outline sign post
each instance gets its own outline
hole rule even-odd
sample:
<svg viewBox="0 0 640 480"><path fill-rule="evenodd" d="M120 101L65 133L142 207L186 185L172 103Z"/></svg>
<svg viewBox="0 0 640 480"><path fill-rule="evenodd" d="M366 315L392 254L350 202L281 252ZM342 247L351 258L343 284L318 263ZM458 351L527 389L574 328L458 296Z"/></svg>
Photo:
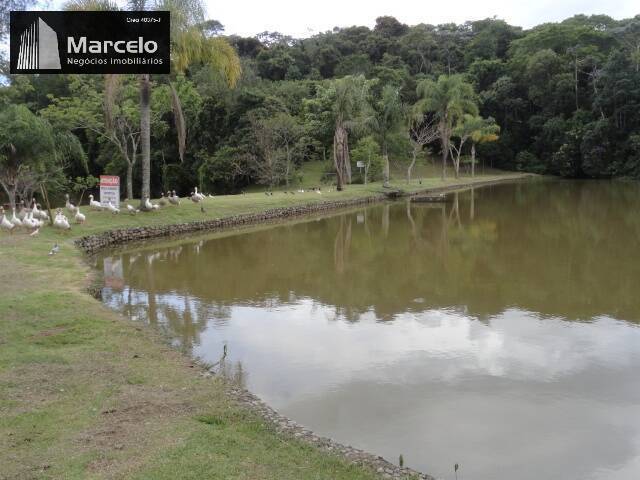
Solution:
<svg viewBox="0 0 640 480"><path fill-rule="evenodd" d="M364 161L357 161L357 168L359 168L360 173L362 176L362 168L366 167ZM365 182L366 184L366 180L365 178Z"/></svg>
<svg viewBox="0 0 640 480"><path fill-rule="evenodd" d="M120 176L100 175L100 202L104 208L109 202L117 208L120 206Z"/></svg>

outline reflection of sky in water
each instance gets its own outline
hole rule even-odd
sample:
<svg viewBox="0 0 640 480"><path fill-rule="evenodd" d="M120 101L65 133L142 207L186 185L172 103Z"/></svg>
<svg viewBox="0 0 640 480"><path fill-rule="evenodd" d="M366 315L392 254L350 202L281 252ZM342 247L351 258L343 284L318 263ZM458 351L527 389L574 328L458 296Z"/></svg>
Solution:
<svg viewBox="0 0 640 480"><path fill-rule="evenodd" d="M465 467L466 478L557 478L561 470L570 469L563 478L588 479L632 479L640 464L640 385L637 378L640 361L640 327L604 316L588 322L567 322L511 308L483 322L452 310L432 310L397 315L392 322L379 322L371 312L363 314L355 324L336 315L334 308L303 298L284 305L227 307L211 322L210 306L178 294L155 294L159 323L169 324L170 311L187 312L192 323L204 325L192 347L195 355L213 363L218 360L225 342L229 347L228 365L241 362L247 387L281 412L323 434L394 459L402 452L410 465L446 478L449 466L457 462ZM106 301L119 309L129 292L107 292ZM148 303L147 293L132 293L131 305Z"/></svg>
<svg viewBox="0 0 640 480"><path fill-rule="evenodd" d="M640 476L640 298L637 292L640 264L637 248L640 235L640 186L603 182L539 182L478 190L437 205L386 204L306 222L132 250L104 261L105 301L119 312L164 327L175 345L213 364L218 362L226 343L229 356L217 368L249 388L278 410L319 433L396 460L402 453L408 465L449 480L453 477L453 464L460 463L459 480L537 480L541 478L574 480L637 480Z"/></svg>

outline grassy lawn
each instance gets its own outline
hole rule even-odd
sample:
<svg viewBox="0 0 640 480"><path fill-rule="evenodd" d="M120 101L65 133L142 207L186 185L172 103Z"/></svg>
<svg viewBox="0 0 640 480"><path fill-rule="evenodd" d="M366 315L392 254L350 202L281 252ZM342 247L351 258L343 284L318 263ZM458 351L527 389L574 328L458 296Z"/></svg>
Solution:
<svg viewBox="0 0 640 480"><path fill-rule="evenodd" d="M68 233L44 227L36 238L20 232L11 235L0 231L0 479L138 478L143 479L209 478L230 479L375 479L374 473L294 440L277 435L257 417L227 400L221 380L203 377L201 369L184 356L165 345L157 333L146 326L127 321L85 293L92 274L81 253L73 245L73 239L113 228L178 223L259 211L270 208L371 195L382 191L380 184L350 186L346 191L289 195L279 192L267 197L262 192L206 199L203 214L199 206L185 199L179 207L170 206L151 213L113 215L82 208L87 217L86 225L73 225ZM493 172L470 179L428 180L395 186L411 191L504 178L517 175ZM54 242L61 246L58 255L47 255Z"/></svg>

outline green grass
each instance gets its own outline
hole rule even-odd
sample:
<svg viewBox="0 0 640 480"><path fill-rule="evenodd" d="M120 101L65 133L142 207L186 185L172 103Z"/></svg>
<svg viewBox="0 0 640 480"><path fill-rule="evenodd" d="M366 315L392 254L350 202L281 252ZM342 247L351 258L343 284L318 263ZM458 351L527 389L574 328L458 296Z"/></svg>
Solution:
<svg viewBox="0 0 640 480"><path fill-rule="evenodd" d="M150 213L112 215L83 208L88 221L64 233L46 226L36 238L22 233L0 235L0 479L62 478L66 479L103 478L172 479L183 478L262 479L375 479L374 473L292 439L280 437L259 418L227 400L221 381L200 375L201 371L192 361L166 345L156 330L125 320L85 293L93 272L73 243L74 238L114 228L177 223L259 211L270 208L365 196L382 192L381 185L349 186L345 192L306 193L293 196L280 193L269 196L259 193L206 199L204 215L191 201ZM445 183L432 179L409 185L400 183L395 186L410 191L471 182L469 177ZM494 173L473 179L478 182L508 177L507 173ZM60 244L60 252L54 256L47 255L54 242Z"/></svg>

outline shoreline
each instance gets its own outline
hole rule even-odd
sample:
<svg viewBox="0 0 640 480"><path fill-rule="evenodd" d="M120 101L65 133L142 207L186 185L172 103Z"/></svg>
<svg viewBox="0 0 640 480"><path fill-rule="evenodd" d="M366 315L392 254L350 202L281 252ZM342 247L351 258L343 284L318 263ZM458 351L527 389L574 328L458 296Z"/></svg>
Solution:
<svg viewBox="0 0 640 480"><path fill-rule="evenodd" d="M413 197L454 192L506 183L536 177L532 174L524 174L500 179L495 179L464 184L463 183L423 189L409 192L402 195L391 198L384 192L376 195L369 195L346 200L329 200L295 206L279 207L255 213L248 213L207 220L163 225L116 229L110 230L96 234L84 236L74 240L74 244L85 254L93 255L104 249L137 241L170 237L199 232L216 232L235 227L257 225L273 221L295 219L318 213L333 212L352 207L368 205L385 201L394 201L401 198Z"/></svg>
<svg viewBox="0 0 640 480"><path fill-rule="evenodd" d="M432 476L395 465L376 455L323 438L283 416L249 392L210 372L209 367L170 346L157 328L127 319L94 298L102 289L102 276L91 264L92 255L104 249L151 239L183 238L188 233L225 231L232 235L235 227L280 223L341 210L386 201L388 193L377 184L351 186L347 191L297 195L251 193L244 196L223 196L205 200L205 210L189 201L146 214L114 216L107 212L89 212L87 224L73 226L70 232L47 227L35 238L22 233L0 236L0 312L0 385L4 390L0 403L0 461L10 478L28 476L38 471L43 478L109 477L172 479L180 469L197 470L203 478L278 478L350 480L371 480L375 478L415 478L432 480ZM398 183L389 191L407 189L407 196L463 190L519 180L536 175L502 172L444 181L428 178L422 185ZM59 244L59 254L47 255L54 243Z"/></svg>
<svg viewBox="0 0 640 480"><path fill-rule="evenodd" d="M264 224L276 221L285 223L290 220L302 218L313 214L335 212L357 206L365 206L387 201L397 201L402 198L455 192L513 182L534 177L529 173L521 176L489 180L470 184L457 184L420 190L390 199L385 193L347 200L320 202L303 206L283 207L267 210L263 212L218 218L213 220L158 226L120 229L82 237L74 241L76 247L88 255L95 255L104 250L114 247L142 241L170 237L179 237L190 233L219 232L232 228ZM391 479L414 478L420 480L436 480L430 474L399 466L382 457L319 435L280 413L250 391L229 382L223 378L226 395L236 403L258 415L273 426L279 434L302 441L323 451L344 457L349 462L370 468L382 477ZM90 294L98 299L104 281L101 279L86 286ZM203 366L206 376L216 376L215 368L208 369Z"/></svg>

